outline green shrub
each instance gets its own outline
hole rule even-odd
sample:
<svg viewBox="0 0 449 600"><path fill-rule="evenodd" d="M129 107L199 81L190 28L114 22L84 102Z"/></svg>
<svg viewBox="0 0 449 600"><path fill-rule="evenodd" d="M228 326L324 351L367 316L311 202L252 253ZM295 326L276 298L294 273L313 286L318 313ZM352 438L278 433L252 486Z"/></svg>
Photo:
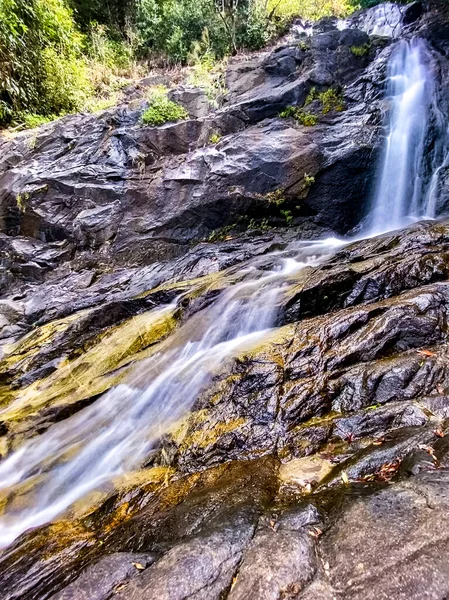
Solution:
<svg viewBox="0 0 449 600"><path fill-rule="evenodd" d="M322 104L322 110L323 114L327 114L328 112L335 111L341 112L345 109L345 105L344 100L342 94L338 92L333 88L329 88L329 89L319 94L318 97Z"/></svg>
<svg viewBox="0 0 449 600"><path fill-rule="evenodd" d="M214 55L220 58L229 53L229 42L225 27L215 7L214 0L166 0L162 2L158 0L140 0L137 12L137 26L141 41L140 52L144 55L153 55L157 53L164 55L171 61L185 63L194 43L201 40L204 31L207 27L211 41Z"/></svg>
<svg viewBox="0 0 449 600"><path fill-rule="evenodd" d="M344 17L351 13L356 7L356 2L352 0L268 0L267 5L267 13L282 23L288 22L295 17L301 17L308 20L315 20L327 16L333 16Z"/></svg>
<svg viewBox="0 0 449 600"><path fill-rule="evenodd" d="M13 120L18 116L26 112L33 114L49 115L78 110L90 91L87 75L86 61L82 58L82 36L77 32L71 12L65 6L63 0L0 0L0 124Z"/></svg>
<svg viewBox="0 0 449 600"><path fill-rule="evenodd" d="M290 106L280 113L280 118L293 118L297 122L303 125L308 127L316 125L318 121L318 119L316 115L310 112L306 112L302 109L294 106Z"/></svg>
<svg viewBox="0 0 449 600"><path fill-rule="evenodd" d="M150 97L150 105L148 109L146 109L142 116L142 121L144 125L158 126L170 122L174 122L188 118L188 113L181 105L168 99L165 90L157 90L152 93Z"/></svg>
<svg viewBox="0 0 449 600"><path fill-rule="evenodd" d="M315 182L315 178L314 176L310 176L306 173L304 174L303 185L304 189L307 189L311 187Z"/></svg>
<svg viewBox="0 0 449 600"><path fill-rule="evenodd" d="M280 212L284 217L287 225L289 225L292 221L293 220L293 216L291 210L281 210Z"/></svg>
<svg viewBox="0 0 449 600"><path fill-rule="evenodd" d="M211 45L209 33L207 27L202 34L201 40L194 42L187 58L190 66L190 72L187 81L189 85L203 89L212 105L218 107L220 98L226 93L225 82L225 75L227 63L226 59L217 61Z"/></svg>
<svg viewBox="0 0 449 600"><path fill-rule="evenodd" d="M215 132L215 133L212 134L209 139L209 142L214 145L218 144L221 139L221 135Z"/></svg>
<svg viewBox="0 0 449 600"><path fill-rule="evenodd" d="M306 106L314 101L314 100L319 99L319 95L315 87L312 87L309 92L304 103L304 106Z"/></svg>
<svg viewBox="0 0 449 600"><path fill-rule="evenodd" d="M367 44L360 46L352 46L350 49L353 55L358 57L362 57L367 55L370 51L370 45L368 42Z"/></svg>

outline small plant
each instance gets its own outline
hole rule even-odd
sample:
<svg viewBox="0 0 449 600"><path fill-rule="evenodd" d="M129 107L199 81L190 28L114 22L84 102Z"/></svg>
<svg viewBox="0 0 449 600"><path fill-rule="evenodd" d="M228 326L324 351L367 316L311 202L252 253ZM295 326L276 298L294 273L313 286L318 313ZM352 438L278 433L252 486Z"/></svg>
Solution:
<svg viewBox="0 0 449 600"><path fill-rule="evenodd" d="M315 182L315 177L313 176L309 176L306 172L304 175L303 185L305 189L307 189L311 187Z"/></svg>
<svg viewBox="0 0 449 600"><path fill-rule="evenodd" d="M319 95L315 87L312 87L309 92L308 96L307 96L303 106L306 106L313 102L315 100L319 99Z"/></svg>
<svg viewBox="0 0 449 600"><path fill-rule="evenodd" d="M315 114L308 112L301 112L298 119L301 124L308 127L314 126L317 124L318 120L317 116Z"/></svg>
<svg viewBox="0 0 449 600"><path fill-rule="evenodd" d="M284 217L287 225L288 225L292 222L293 218L292 212L289 210L281 210L280 212Z"/></svg>
<svg viewBox="0 0 449 600"><path fill-rule="evenodd" d="M365 56L369 53L370 49L370 44L368 43L361 46L352 46L350 49L352 53L354 56L361 57Z"/></svg>
<svg viewBox="0 0 449 600"><path fill-rule="evenodd" d="M270 204L277 206L279 206L285 203L285 201L284 190L280 189L275 190L275 191L267 193L263 198L266 201Z"/></svg>
<svg viewBox="0 0 449 600"><path fill-rule="evenodd" d="M214 145L218 144L221 139L221 135L216 132L212 134L209 139L209 142Z"/></svg>
<svg viewBox="0 0 449 600"><path fill-rule="evenodd" d="M305 126L313 126L317 124L318 120L317 116L312 113L303 111L302 109L298 107L290 106L280 113L280 118L291 118Z"/></svg>
<svg viewBox="0 0 449 600"><path fill-rule="evenodd" d="M345 105L343 97L341 93L338 93L334 88L329 88L327 91L319 93L319 99L322 104L322 111L324 115L334 110L340 112L345 109Z"/></svg>
<svg viewBox="0 0 449 600"><path fill-rule="evenodd" d="M21 194L17 194L16 199L16 203L18 208L21 213L25 213L26 209L26 204L30 197L31 196L27 193L26 193L22 196Z"/></svg>
<svg viewBox="0 0 449 600"><path fill-rule="evenodd" d="M164 88L156 88L150 94L150 105L148 109L146 109L141 118L143 124L153 126L158 126L170 122L174 122L186 119L188 118L188 113L181 105L168 99L167 94L167 90Z"/></svg>
<svg viewBox="0 0 449 600"><path fill-rule="evenodd" d="M298 48L304 51L308 51L310 48L309 44L304 40L301 40L298 44Z"/></svg>

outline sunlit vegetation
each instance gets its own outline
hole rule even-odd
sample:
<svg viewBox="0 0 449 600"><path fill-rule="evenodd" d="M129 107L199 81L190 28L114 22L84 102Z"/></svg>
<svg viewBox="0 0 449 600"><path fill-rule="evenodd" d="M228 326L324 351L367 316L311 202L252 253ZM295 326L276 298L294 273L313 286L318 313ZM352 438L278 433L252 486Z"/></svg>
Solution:
<svg viewBox="0 0 449 600"><path fill-rule="evenodd" d="M148 109L146 109L142 116L142 120L143 124L153 126L162 125L169 122L174 122L188 118L188 115L185 109L177 103L168 99L167 92L164 88L160 88L153 91L150 95L149 99L150 105Z"/></svg>
<svg viewBox="0 0 449 600"><path fill-rule="evenodd" d="M226 58L243 50L257 50L283 31L293 17L314 19L329 15L345 16L360 5L356 0L28 0L0 0L0 125L33 127L62 115L73 112L103 110L117 103L123 88L156 67L163 68L179 65L190 65L187 84L204 88L213 106L226 93L223 76L226 66ZM310 126L314 119L309 114L297 113L297 119ZM352 51L357 57L366 52L366 48L353 47ZM372 0L360 0L365 4Z"/></svg>

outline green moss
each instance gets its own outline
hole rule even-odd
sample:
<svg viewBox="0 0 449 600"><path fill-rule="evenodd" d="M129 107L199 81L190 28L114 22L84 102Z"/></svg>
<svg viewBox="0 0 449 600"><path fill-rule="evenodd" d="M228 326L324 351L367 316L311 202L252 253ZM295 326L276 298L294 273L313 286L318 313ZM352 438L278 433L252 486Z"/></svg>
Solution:
<svg viewBox="0 0 449 600"><path fill-rule="evenodd" d="M352 46L350 49L353 55L358 57L362 57L367 55L368 53L369 55L370 47L371 47L369 43L366 44L361 46Z"/></svg>

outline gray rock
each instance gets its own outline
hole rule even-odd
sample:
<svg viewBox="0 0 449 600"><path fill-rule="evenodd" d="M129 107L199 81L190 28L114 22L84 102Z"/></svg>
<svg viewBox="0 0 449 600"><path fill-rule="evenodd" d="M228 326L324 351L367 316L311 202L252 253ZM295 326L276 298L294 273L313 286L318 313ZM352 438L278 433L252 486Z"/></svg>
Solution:
<svg viewBox="0 0 449 600"><path fill-rule="evenodd" d="M141 572L152 564L156 559L154 555L144 554L122 553L115 553L102 558L94 564L88 566L75 581L60 592L52 596L50 600L108 600L119 586L138 576Z"/></svg>
<svg viewBox="0 0 449 600"><path fill-rule="evenodd" d="M203 89L198 88L179 87L169 92L169 98L183 106L188 113L191 119L196 119L206 117L209 113L211 109L209 101Z"/></svg>
<svg viewBox="0 0 449 600"><path fill-rule="evenodd" d="M311 536L305 531L298 532L290 531L272 531L268 530L258 532L248 548L234 584L228 596L229 600L245 600L249 598L256 600L276 600L283 595L293 591L297 594L303 589L312 578L317 568L317 561L313 542Z"/></svg>

